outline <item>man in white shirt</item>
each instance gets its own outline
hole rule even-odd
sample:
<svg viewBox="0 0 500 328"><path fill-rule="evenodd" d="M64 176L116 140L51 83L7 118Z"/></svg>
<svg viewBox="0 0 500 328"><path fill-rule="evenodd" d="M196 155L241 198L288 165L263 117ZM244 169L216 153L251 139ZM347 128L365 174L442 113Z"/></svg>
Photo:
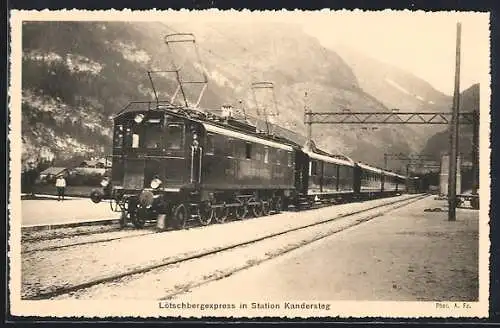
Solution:
<svg viewBox="0 0 500 328"><path fill-rule="evenodd" d="M58 201L62 200L62 201L64 200L64 196L66 184L66 181L63 175L59 175L56 180L56 186L58 198Z"/></svg>

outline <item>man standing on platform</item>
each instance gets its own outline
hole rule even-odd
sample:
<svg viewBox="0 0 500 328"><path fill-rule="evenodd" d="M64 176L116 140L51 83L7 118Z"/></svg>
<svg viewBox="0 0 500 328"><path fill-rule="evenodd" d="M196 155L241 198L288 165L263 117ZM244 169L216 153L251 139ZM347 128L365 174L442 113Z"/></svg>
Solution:
<svg viewBox="0 0 500 328"><path fill-rule="evenodd" d="M32 197L30 198L35 198L35 184L38 177L38 172L33 162L29 162L28 165L28 169L26 173L26 183L28 194Z"/></svg>
<svg viewBox="0 0 500 328"><path fill-rule="evenodd" d="M62 200L63 201L64 201L64 197L66 184L66 181L63 175L58 175L56 181L56 186L58 198L58 201Z"/></svg>

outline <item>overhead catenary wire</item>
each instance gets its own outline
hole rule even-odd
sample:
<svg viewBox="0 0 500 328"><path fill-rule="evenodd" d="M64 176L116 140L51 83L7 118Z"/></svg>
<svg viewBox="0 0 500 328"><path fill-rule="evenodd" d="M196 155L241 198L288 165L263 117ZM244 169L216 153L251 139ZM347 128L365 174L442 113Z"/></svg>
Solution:
<svg viewBox="0 0 500 328"><path fill-rule="evenodd" d="M242 65L238 65L229 60L228 58L218 53L207 47L202 45L198 45L198 48L212 56L217 57L222 60L226 63L238 69L245 71L246 75L251 77L251 81L257 80L255 72L256 72L256 67L248 63L244 64L247 68L242 67ZM221 32L213 27L208 25L208 26L233 44L236 44L244 52L248 52L247 47L242 46L239 42L235 42L234 39L226 36ZM166 29L174 33L180 33L179 31L166 24L162 24ZM275 103L276 108L278 108L278 102L273 91L273 100ZM244 96L245 99L249 97L249 92L252 90L248 88ZM254 105L256 109L258 111L259 104L254 100L255 104ZM242 104L241 100L237 103L240 105ZM249 66L252 69L247 70ZM257 116L261 115L257 112ZM267 117L263 119L267 121ZM243 108L240 110L245 111ZM204 42L199 42L202 44Z"/></svg>

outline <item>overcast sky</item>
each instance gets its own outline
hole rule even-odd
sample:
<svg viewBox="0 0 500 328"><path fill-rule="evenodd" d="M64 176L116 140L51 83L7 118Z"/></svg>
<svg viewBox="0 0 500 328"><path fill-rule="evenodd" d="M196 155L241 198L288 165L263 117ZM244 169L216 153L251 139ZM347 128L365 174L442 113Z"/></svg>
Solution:
<svg viewBox="0 0 500 328"><path fill-rule="evenodd" d="M396 14L388 12L346 12L338 12L310 13L302 23L304 30L317 37L324 46L335 49L335 44L341 43L358 50L372 57L395 65L411 72L429 82L437 89L449 95L453 94L454 82L456 35L456 24L459 20L462 24L461 67L461 91L480 81L489 74L489 16L485 13L448 13L400 12Z"/></svg>
<svg viewBox="0 0 500 328"><path fill-rule="evenodd" d="M453 12L393 11L389 10L379 11L336 11L326 10L305 12L296 10L292 12L288 11L270 12L215 12L211 11L197 12L199 19L195 20L201 24L209 20L219 21L250 22L254 24L269 21L278 21L293 22L302 26L304 31L317 38L324 46L335 50L335 44L342 43L376 59L389 63L406 70L427 81L437 89L449 95L453 94L454 85L456 38L456 22L462 22L461 71L461 91L489 77L489 13ZM189 11L173 16L189 17Z"/></svg>

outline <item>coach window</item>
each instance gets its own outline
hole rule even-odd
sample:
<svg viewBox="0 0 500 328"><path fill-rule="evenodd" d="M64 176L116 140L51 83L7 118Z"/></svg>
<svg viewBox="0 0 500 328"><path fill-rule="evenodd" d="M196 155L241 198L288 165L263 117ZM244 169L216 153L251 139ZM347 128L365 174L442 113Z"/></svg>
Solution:
<svg viewBox="0 0 500 328"><path fill-rule="evenodd" d="M288 166L291 167L293 163L292 158L292 154L293 153L289 152L287 154L288 159L287 157L288 161Z"/></svg>
<svg viewBox="0 0 500 328"><path fill-rule="evenodd" d="M281 159L282 153L281 149L277 149L276 156L276 163L277 165L281 165Z"/></svg>
<svg viewBox="0 0 500 328"><path fill-rule="evenodd" d="M264 163L268 163L269 157L269 149L266 145L266 147L264 147Z"/></svg>
<svg viewBox="0 0 500 328"><path fill-rule="evenodd" d="M225 150L225 155L228 157L232 158L234 156L234 152L233 148L234 144L234 139L230 138L228 138L226 143L224 144L226 145Z"/></svg>
<svg viewBox="0 0 500 328"><path fill-rule="evenodd" d="M252 148L252 144L248 142L246 142L245 145L245 158L247 159L251 159Z"/></svg>
<svg viewBox="0 0 500 328"><path fill-rule="evenodd" d="M311 175L316 175L317 173L317 161L313 160L311 162Z"/></svg>

